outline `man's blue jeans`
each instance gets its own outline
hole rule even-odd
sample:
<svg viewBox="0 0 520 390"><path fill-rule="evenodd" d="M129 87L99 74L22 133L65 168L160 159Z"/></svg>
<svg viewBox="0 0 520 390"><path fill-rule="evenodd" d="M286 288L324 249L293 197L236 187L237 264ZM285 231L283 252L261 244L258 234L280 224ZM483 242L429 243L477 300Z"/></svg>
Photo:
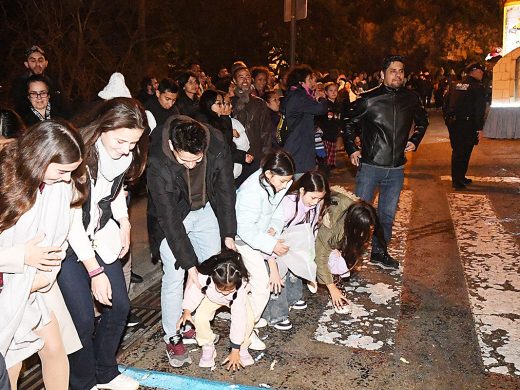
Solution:
<svg viewBox="0 0 520 390"><path fill-rule="evenodd" d="M182 304L184 292L184 282L186 271L180 267L176 269L175 266L176 260L166 240L164 238L160 246L160 252L164 273L162 278L161 295L162 323L165 334L164 341L168 343L170 337L174 336L177 332L176 325L182 314ZM221 249L221 242L219 226L217 219L209 203L207 203L205 207L201 209L189 212L183 222L184 227L200 264L212 256L219 253Z"/></svg>
<svg viewBox="0 0 520 390"><path fill-rule="evenodd" d="M379 197L377 210L380 223L383 229L385 243L381 243L374 235L372 239L372 253L383 253L392 235L392 227L404 179L404 166L393 168L388 168L365 164L361 164L356 176L356 195L367 202L373 203L376 190L379 189Z"/></svg>

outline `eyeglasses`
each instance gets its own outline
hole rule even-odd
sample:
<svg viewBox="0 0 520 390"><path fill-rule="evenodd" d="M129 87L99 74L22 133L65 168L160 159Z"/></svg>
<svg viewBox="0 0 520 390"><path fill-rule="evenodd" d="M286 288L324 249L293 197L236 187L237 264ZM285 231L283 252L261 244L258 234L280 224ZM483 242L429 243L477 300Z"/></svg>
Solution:
<svg viewBox="0 0 520 390"><path fill-rule="evenodd" d="M31 99L44 98L48 97L49 93L48 91L42 91L38 92L34 91L32 91L28 93L29 98Z"/></svg>
<svg viewBox="0 0 520 390"><path fill-rule="evenodd" d="M225 104L225 103L220 101L217 101L213 104L220 106L226 105Z"/></svg>

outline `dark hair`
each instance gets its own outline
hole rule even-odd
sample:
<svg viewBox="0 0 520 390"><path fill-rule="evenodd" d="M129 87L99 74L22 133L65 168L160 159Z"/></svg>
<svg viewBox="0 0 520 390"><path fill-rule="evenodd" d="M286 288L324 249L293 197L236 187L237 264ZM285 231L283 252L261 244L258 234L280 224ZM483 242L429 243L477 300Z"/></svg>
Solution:
<svg viewBox="0 0 520 390"><path fill-rule="evenodd" d="M312 76L314 72L310 66L305 64L300 64L302 65L297 65L292 68L289 72L287 79L287 87L289 88L293 86L298 86L301 82L305 82L305 81L308 76Z"/></svg>
<svg viewBox="0 0 520 390"><path fill-rule="evenodd" d="M321 171L316 170L305 173L296 181L292 184L287 193L296 196L295 202L296 204L295 212L291 220L285 226L289 226L295 219L298 213L298 208L300 197L300 188L303 188L304 193L311 192L325 192L325 195L323 199L323 204L319 215L316 215L316 208L309 210L306 216L307 222L313 223L316 218L318 218L315 225L315 229L317 229L321 223L323 217L326 213L330 204L330 190L329 183L325 175ZM312 210L313 214L312 219L310 214Z"/></svg>
<svg viewBox="0 0 520 390"><path fill-rule="evenodd" d="M31 208L36 200L38 188L44 180L46 170L51 163L66 164L71 164L83 159L85 150L81 137L69 122L56 120L45 120L36 124L18 139L4 146L0 152L0 185L2 189L0 196L0 232L5 230L16 224L20 217ZM85 199L88 189L86 184L84 162L71 174L71 181L75 191L71 206L80 206Z"/></svg>
<svg viewBox="0 0 520 390"><path fill-rule="evenodd" d="M228 91L229 91L229 88L232 82L232 77L230 76L226 76L225 78L219 79L215 82L215 87L217 90Z"/></svg>
<svg viewBox="0 0 520 390"><path fill-rule="evenodd" d="M262 97L263 100L264 98L264 101L269 102L272 97L275 96L279 95L277 91L275 90L269 90L265 92L265 93Z"/></svg>
<svg viewBox="0 0 520 390"><path fill-rule="evenodd" d="M17 138L25 132L25 126L19 115L15 111L8 109L0 109L0 135L6 138Z"/></svg>
<svg viewBox="0 0 520 390"><path fill-rule="evenodd" d="M405 59L403 56L399 55L390 55L386 57L385 57L382 64L382 69L384 73L388 68L392 62L400 62L404 64L405 60Z"/></svg>
<svg viewBox="0 0 520 390"><path fill-rule="evenodd" d="M207 134L207 130L205 126L199 122L187 116L179 115L169 123L169 139L172 143L173 147L176 151L184 151L193 154L203 153L206 149L208 143Z"/></svg>
<svg viewBox="0 0 520 390"><path fill-rule="evenodd" d="M98 154L95 144L102 133L123 128L134 129L142 129L143 133L137 144L132 151L133 159L125 178L130 183L135 182L143 172L146 165L148 146L148 136L144 134L144 129L148 127L147 118L143 106L139 101L131 98L117 97L106 101L96 108L92 114L88 125L81 128L80 131L84 141L86 149L86 162L93 180L97 180L98 160Z"/></svg>
<svg viewBox="0 0 520 390"><path fill-rule="evenodd" d="M277 150L279 151L272 152L268 154L262 159L261 164L261 173L259 177L260 184L266 191L269 194L263 182L265 180L273 190L276 193L274 186L267 179L265 174L268 170L275 175L282 176L290 176L294 175L295 171L295 163L293 158L290 154L283 150Z"/></svg>
<svg viewBox="0 0 520 390"><path fill-rule="evenodd" d="M366 245L370 240L370 228L374 225L374 234L384 246L385 241L383 237L382 229L375 208L367 202L362 200L358 200L351 204L347 209L344 215L344 234L340 244L340 251L349 269L353 269L362 258L361 256Z"/></svg>
<svg viewBox="0 0 520 390"><path fill-rule="evenodd" d="M178 83L180 89L182 90L187 82L188 82L190 77L194 77L198 84L199 83L197 75L192 71L188 70L187 70L178 75L176 79Z"/></svg>
<svg viewBox="0 0 520 390"><path fill-rule="evenodd" d="M34 74L27 78L26 83L26 92L28 92L30 84L34 82L40 82L44 83L47 87L49 93L50 95L50 81L48 77L43 75L38 74Z"/></svg>
<svg viewBox="0 0 520 390"><path fill-rule="evenodd" d="M199 106L200 112L210 119L210 117L218 117L218 114L212 110L212 105L216 102L217 98L220 94L218 91L209 89L204 91L201 96L199 102Z"/></svg>
<svg viewBox="0 0 520 390"><path fill-rule="evenodd" d="M265 74L267 78L268 76L269 78L269 70L267 67L263 66L256 66L251 68L251 76L253 80L260 74Z"/></svg>
<svg viewBox="0 0 520 390"><path fill-rule="evenodd" d="M215 112L212 110L212 106L216 101L218 96L222 96L223 101L226 94L225 92L216 90L205 90L201 96L199 102L199 106L200 112L206 119L208 124L220 130L224 133L229 130L232 131L232 129L228 129L222 118Z"/></svg>
<svg viewBox="0 0 520 390"><path fill-rule="evenodd" d="M176 81L170 78L165 78L160 81L157 88L160 93L170 92L173 93L178 93L179 89L179 87Z"/></svg>
<svg viewBox="0 0 520 390"><path fill-rule="evenodd" d="M237 293L245 280L246 284L249 280L249 274L243 262L242 257L239 253L229 249L225 249L220 253L211 257L207 260L197 266L198 272L204 275L209 275L205 286L201 289L204 295L212 280L217 288L224 288L234 286L235 290L230 305L236 299Z"/></svg>
<svg viewBox="0 0 520 390"><path fill-rule="evenodd" d="M146 76L141 79L141 88L145 90L148 86L152 86L153 85L152 80L156 78L155 76Z"/></svg>

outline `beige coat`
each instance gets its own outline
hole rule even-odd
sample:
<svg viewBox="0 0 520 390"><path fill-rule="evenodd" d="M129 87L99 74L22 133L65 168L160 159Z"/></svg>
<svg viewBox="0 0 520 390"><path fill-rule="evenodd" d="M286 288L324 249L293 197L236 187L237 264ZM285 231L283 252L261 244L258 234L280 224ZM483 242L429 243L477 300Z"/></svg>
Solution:
<svg viewBox="0 0 520 390"><path fill-rule="evenodd" d="M81 343L56 281L56 276L60 268L56 266L53 272L42 272L24 264L25 254L25 243L44 232L45 237L39 246L57 246L63 249L63 257L67 246L66 240L71 222L70 202L72 195L71 185L66 183L55 183L44 188L42 192L37 194L36 201L32 208L23 215L14 226L0 233L0 272L4 272L4 287L0 295L0 352L5 356L7 368L21 361L43 348L43 342L34 332L49 323L52 312L57 318L66 352L71 353L81 348ZM49 285L35 292L30 291L37 272L49 279Z"/></svg>

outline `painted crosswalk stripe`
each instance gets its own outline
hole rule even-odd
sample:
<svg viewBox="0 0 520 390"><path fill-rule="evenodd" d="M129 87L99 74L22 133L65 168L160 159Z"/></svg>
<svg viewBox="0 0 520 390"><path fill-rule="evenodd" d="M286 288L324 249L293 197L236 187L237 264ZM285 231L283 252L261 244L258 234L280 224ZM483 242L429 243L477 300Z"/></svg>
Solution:
<svg viewBox="0 0 520 390"><path fill-rule="evenodd" d="M171 373L120 366L120 371L126 375L131 377L139 382L140 386L147 386L145 387L167 390L177 390L181 389L200 390L250 390L261 389L261 387L255 387L237 384L207 380L207 379L184 376Z"/></svg>
<svg viewBox="0 0 520 390"><path fill-rule="evenodd" d="M317 329L314 336L319 341L331 344L337 344L362 349L384 351L393 350L395 346L395 338L400 309L400 299L402 283L402 269L405 256L407 236L407 229L410 220L412 201L412 191L404 190L401 194L399 205L394 224L392 241L389 250L390 254L401 263L401 270L383 270L369 263L366 258L360 272L352 276L348 284L349 297L351 310L349 314L336 314L330 302L319 320Z"/></svg>
<svg viewBox="0 0 520 390"><path fill-rule="evenodd" d="M519 256L520 250L513 236L503 227L493 209L490 199L484 195L450 193L448 197L450 210L455 228L459 250L464 269L468 292L484 366L486 370L496 373L520 375L520 269Z"/></svg>
<svg viewBox="0 0 520 390"><path fill-rule="evenodd" d="M474 182L493 183L501 183L516 184L520 184L520 177L516 177L512 176L508 177L502 177L498 176L494 177L489 177L469 176L465 176L468 178L474 181ZM441 180L446 181L450 181L452 180L451 176L440 176Z"/></svg>

